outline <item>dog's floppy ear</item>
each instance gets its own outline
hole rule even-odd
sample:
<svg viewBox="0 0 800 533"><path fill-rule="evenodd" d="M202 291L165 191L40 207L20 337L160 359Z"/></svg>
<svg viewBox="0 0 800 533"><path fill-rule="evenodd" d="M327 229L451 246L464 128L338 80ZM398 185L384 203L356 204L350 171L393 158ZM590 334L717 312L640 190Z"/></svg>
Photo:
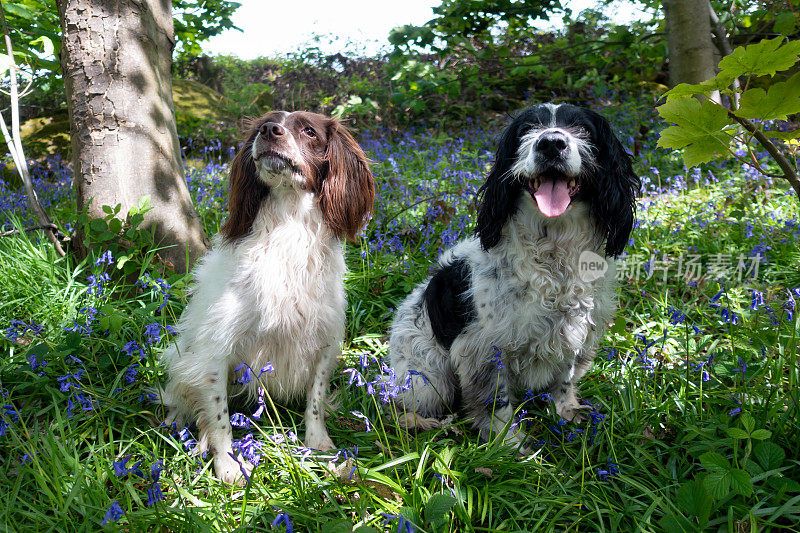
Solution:
<svg viewBox="0 0 800 533"><path fill-rule="evenodd" d="M625 150L606 119L597 113L587 110L596 129L596 138L594 142L597 150L596 157L598 168L592 181L594 191L588 196L591 212L602 232L606 243L605 250L606 256L615 257L621 254L628 241L635 218L635 196L641 185L640 178L634 173L631 162L632 158Z"/></svg>
<svg viewBox="0 0 800 533"><path fill-rule="evenodd" d="M478 190L478 205L477 223L475 231L478 236L483 250L488 250L499 242L503 228L508 220L516 211L521 186L511 173L511 169L517 158L517 153L520 143L519 133L521 122L516 120L506 128L501 137L493 166L485 181Z"/></svg>
<svg viewBox="0 0 800 533"><path fill-rule="evenodd" d="M344 126L336 121L331 121L328 130L328 141L325 159L327 163L327 174L320 184L319 203L325 221L338 237L354 240L357 232L364 226L367 217L372 210L375 194L375 182L368 161L363 151Z"/></svg>
<svg viewBox="0 0 800 533"><path fill-rule="evenodd" d="M230 167L228 199L227 203L229 214L228 218L221 228L220 231L229 242L246 235L251 232L253 222L263 201L269 194L270 190L268 186L259 179L252 152L253 143L258 133L257 122L253 121L250 126L246 139L236 155Z"/></svg>

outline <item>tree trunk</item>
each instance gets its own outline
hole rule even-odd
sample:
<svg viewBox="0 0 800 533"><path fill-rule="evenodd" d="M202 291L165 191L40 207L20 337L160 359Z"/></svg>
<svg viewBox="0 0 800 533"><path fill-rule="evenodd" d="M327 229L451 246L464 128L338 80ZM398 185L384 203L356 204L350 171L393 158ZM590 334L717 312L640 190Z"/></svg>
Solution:
<svg viewBox="0 0 800 533"><path fill-rule="evenodd" d="M57 0L62 31L61 63L70 117L74 178L79 209L87 208L90 218L103 217L102 206L122 204L122 217L147 194L152 208L144 217L148 227L155 226L156 243L164 248L157 253L179 272L186 272L206 249L208 242L186 186L172 103L171 56L174 43L171 2L167 0Z"/></svg>
<svg viewBox="0 0 800 533"><path fill-rule="evenodd" d="M696 84L716 76L715 65L714 46L711 32L709 7L708 0L663 0L665 14L668 44L669 66L669 77L670 85L674 86L680 83Z"/></svg>

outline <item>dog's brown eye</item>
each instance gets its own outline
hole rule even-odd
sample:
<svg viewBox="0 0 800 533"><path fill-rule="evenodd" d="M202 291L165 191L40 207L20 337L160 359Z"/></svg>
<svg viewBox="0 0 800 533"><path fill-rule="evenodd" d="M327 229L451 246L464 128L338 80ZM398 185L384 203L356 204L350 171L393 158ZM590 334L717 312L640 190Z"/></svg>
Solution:
<svg viewBox="0 0 800 533"><path fill-rule="evenodd" d="M310 127L307 127L302 130L302 133L306 135L311 138L315 138L318 136L317 135L314 129Z"/></svg>

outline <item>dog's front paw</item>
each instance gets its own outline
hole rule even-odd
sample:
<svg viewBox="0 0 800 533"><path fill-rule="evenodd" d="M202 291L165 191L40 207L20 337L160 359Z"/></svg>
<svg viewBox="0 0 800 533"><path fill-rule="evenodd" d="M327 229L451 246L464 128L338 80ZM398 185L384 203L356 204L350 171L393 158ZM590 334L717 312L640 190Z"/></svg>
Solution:
<svg viewBox="0 0 800 533"><path fill-rule="evenodd" d="M557 407L557 413L561 418L574 423L582 423L589 419L587 413L592 411L593 407L589 405L573 404L562 404Z"/></svg>
<svg viewBox="0 0 800 533"><path fill-rule="evenodd" d="M305 439L305 443L308 448L323 451L328 451L336 449L336 447L331 439L326 432L308 432Z"/></svg>
<svg viewBox="0 0 800 533"><path fill-rule="evenodd" d="M422 431L426 431L434 429L439 429L443 427L443 421L435 418L426 418L414 412L406 412L398 418L398 425L406 430L415 429Z"/></svg>
<svg viewBox="0 0 800 533"><path fill-rule="evenodd" d="M240 486L246 485L254 468L252 464L242 458L238 460L233 457L230 453L221 453L214 457L214 467L216 475L223 482Z"/></svg>

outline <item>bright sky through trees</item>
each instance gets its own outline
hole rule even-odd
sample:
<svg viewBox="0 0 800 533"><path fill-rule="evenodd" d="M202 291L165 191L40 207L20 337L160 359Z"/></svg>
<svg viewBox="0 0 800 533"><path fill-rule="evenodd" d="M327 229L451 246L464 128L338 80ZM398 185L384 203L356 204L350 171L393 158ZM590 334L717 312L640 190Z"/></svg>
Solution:
<svg viewBox="0 0 800 533"><path fill-rule="evenodd" d="M328 55L344 49L349 41L353 43L348 49L371 55L389 46L387 40L388 33L392 28L406 24L422 25L433 17L432 8L440 4L440 0L406 0L399 2L390 2L370 0L292 0L284 1L240 0L242 5L233 16L233 22L244 31L229 30L211 40L204 47L209 54L221 54L234 55L243 59L250 59L262 56L270 57L290 53L312 43L315 34L322 37L317 44ZM619 2L605 11L616 21L629 21L642 15L641 11L627 2ZM596 0L566 0L565 5L577 13L596 4ZM541 23L542 29L559 27L561 18L557 16L548 23Z"/></svg>

